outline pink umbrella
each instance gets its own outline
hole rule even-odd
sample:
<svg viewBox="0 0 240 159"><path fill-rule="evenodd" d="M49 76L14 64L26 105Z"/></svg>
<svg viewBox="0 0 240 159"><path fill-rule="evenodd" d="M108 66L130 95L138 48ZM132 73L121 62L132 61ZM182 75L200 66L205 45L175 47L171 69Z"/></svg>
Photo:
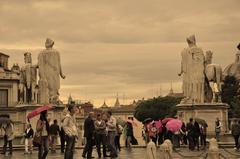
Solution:
<svg viewBox="0 0 240 159"><path fill-rule="evenodd" d="M175 118L166 118L162 120L162 124L165 124L169 121Z"/></svg>
<svg viewBox="0 0 240 159"><path fill-rule="evenodd" d="M172 131L170 132L175 132L180 130L182 126L182 121L178 119L173 119L169 121L168 121L166 125L167 130Z"/></svg>
<svg viewBox="0 0 240 159"><path fill-rule="evenodd" d="M53 108L52 105L46 105L42 106L34 110L27 115L27 118L30 119L38 115L42 112L46 110L52 109Z"/></svg>
<svg viewBox="0 0 240 159"><path fill-rule="evenodd" d="M161 133L162 129L162 124L161 120L157 120L159 121L154 121L154 123L155 123L157 128L158 128Z"/></svg>

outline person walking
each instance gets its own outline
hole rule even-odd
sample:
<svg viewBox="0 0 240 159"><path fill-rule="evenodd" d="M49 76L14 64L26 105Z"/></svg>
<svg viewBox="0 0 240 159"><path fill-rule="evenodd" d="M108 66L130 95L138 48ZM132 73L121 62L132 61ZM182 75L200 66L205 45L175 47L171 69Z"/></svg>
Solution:
<svg viewBox="0 0 240 159"><path fill-rule="evenodd" d="M37 121L36 132L37 133L41 135L41 143L38 147L38 159L45 159L47 156L49 149L49 123L47 118L48 114L47 110L46 110L42 112L41 112L39 120Z"/></svg>
<svg viewBox="0 0 240 159"><path fill-rule="evenodd" d="M86 142L82 155L83 158L91 159L92 157L92 153L94 142L94 134L95 128L93 119L94 115L94 112L90 112L87 118L85 119L84 124L84 137L86 138Z"/></svg>
<svg viewBox="0 0 240 159"><path fill-rule="evenodd" d="M64 159L73 159L73 156L75 147L75 143L77 139L78 135L77 127L76 123L75 114L77 111L77 107L74 105L69 105L68 108L69 113L67 114L63 120L63 122L62 126L65 133L66 143L66 147L64 157Z"/></svg>
<svg viewBox="0 0 240 159"><path fill-rule="evenodd" d="M117 123L116 127L116 131L115 144L117 150L120 151L121 151L120 138L122 134L123 129L121 125Z"/></svg>
<svg viewBox="0 0 240 159"><path fill-rule="evenodd" d="M63 122L62 120L61 128L59 133L61 145L61 153L64 153L65 147L65 133L63 127Z"/></svg>
<svg viewBox="0 0 240 159"><path fill-rule="evenodd" d="M235 144L235 149L238 150L239 150L239 143L238 139L239 141L240 130L240 126L239 122L236 121L238 120L234 120L234 124L233 122L231 132L234 138Z"/></svg>
<svg viewBox="0 0 240 159"><path fill-rule="evenodd" d="M98 156L100 159L101 157L101 145L103 148L103 156L104 158L107 157L106 152L106 145L107 139L106 124L104 120L102 120L101 114L97 114L97 119L94 123L95 129L95 139L97 148Z"/></svg>
<svg viewBox="0 0 240 159"><path fill-rule="evenodd" d="M112 112L110 111L107 112L108 122L105 124L107 125L108 135L109 144L110 152L110 157L112 158L116 158L118 156L117 153L116 147L115 144L116 128L116 119L112 116Z"/></svg>
<svg viewBox="0 0 240 159"><path fill-rule="evenodd" d="M7 124L3 124L2 127L3 131L4 129L4 136L3 138L4 142L3 149L3 153L5 156L10 155L12 155L12 141L14 137L13 124L12 122L11 122ZM9 152L7 155L7 145L9 145Z"/></svg>
<svg viewBox="0 0 240 159"><path fill-rule="evenodd" d="M51 139L51 145L50 143L51 147L51 151L52 153L56 153L56 147L58 135L60 134L60 130L57 120L55 119L53 124L49 127L49 131Z"/></svg>
<svg viewBox="0 0 240 159"><path fill-rule="evenodd" d="M206 124L201 124L199 125L200 129L200 137L201 145L203 150L206 149L206 145L207 143L206 139L207 133L207 129L208 125Z"/></svg>
<svg viewBox="0 0 240 159"><path fill-rule="evenodd" d="M194 135L195 127L193 121L193 120L191 117L189 120L189 124L188 122L186 128L187 135L189 146L189 150L193 151L195 149L194 140Z"/></svg>
<svg viewBox="0 0 240 159"><path fill-rule="evenodd" d="M197 121L195 121L194 124L194 146L197 147L198 152L200 150L199 147L199 141L200 133L200 129L199 125Z"/></svg>
<svg viewBox="0 0 240 159"><path fill-rule="evenodd" d="M220 137L221 129L222 126L220 121L219 118L216 118L215 125L215 137L218 143L220 141Z"/></svg>
<svg viewBox="0 0 240 159"><path fill-rule="evenodd" d="M181 141L183 145L187 145L187 139L186 130L186 126L184 122L183 122L182 126L180 130L181 136Z"/></svg>
<svg viewBox="0 0 240 159"><path fill-rule="evenodd" d="M27 127L24 133L25 143L25 154L28 154L30 149L30 154L32 154L33 146L32 145L32 141L34 133L34 132L32 128L31 124L27 124Z"/></svg>

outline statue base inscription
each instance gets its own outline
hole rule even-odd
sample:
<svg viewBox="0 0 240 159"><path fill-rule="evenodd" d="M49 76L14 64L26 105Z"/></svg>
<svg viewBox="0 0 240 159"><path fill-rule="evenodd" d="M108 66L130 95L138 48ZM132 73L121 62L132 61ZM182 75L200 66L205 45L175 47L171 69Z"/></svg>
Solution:
<svg viewBox="0 0 240 159"><path fill-rule="evenodd" d="M217 119L218 117L221 122L222 127L221 128L221 134L224 134L228 132L229 131L228 126L228 111L229 107L227 104L223 103L204 103L196 104L192 103L194 104L180 104L176 106L177 108L177 117L186 123L184 124L188 123L190 118L194 118L192 119L198 118L202 119L206 121L208 125L207 132L208 135L214 135L215 133L215 125L216 117Z"/></svg>

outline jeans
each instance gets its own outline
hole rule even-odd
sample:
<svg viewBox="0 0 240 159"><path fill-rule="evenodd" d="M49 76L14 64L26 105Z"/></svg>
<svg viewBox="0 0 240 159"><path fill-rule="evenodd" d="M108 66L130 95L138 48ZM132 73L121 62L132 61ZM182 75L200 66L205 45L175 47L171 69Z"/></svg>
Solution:
<svg viewBox="0 0 240 159"><path fill-rule="evenodd" d="M12 140L8 141L8 139L7 135L4 135L4 140L3 153L6 153L7 149L7 145L9 145L9 151L11 155L12 153Z"/></svg>
<svg viewBox="0 0 240 159"><path fill-rule="evenodd" d="M117 153L115 144L115 140L116 132L114 131L109 131L108 134L109 145L110 151L110 156L113 157L117 157Z"/></svg>
<svg viewBox="0 0 240 159"><path fill-rule="evenodd" d="M235 145L236 148L239 149L239 142L238 144L239 135L234 135Z"/></svg>
<svg viewBox="0 0 240 159"><path fill-rule="evenodd" d="M92 155L93 145L93 137L91 136L87 137L86 136L86 141L87 139L86 144L84 148L82 156L86 156L87 153L87 159L91 159Z"/></svg>
<svg viewBox="0 0 240 159"><path fill-rule="evenodd" d="M115 144L117 150L118 148L119 152L121 149L120 142L120 138L121 134L117 134L119 135L116 135L115 140Z"/></svg>
<svg viewBox="0 0 240 159"><path fill-rule="evenodd" d="M65 134L64 136L62 135L60 136L61 148L61 152L64 153L65 147Z"/></svg>
<svg viewBox="0 0 240 159"><path fill-rule="evenodd" d="M186 136L188 137L189 147L189 149L193 151L195 148L194 140L194 136L190 135Z"/></svg>
<svg viewBox="0 0 240 159"><path fill-rule="evenodd" d="M73 159L73 155L75 147L75 136L70 136L66 135L66 144L67 142L65 152L64 159Z"/></svg>
<svg viewBox="0 0 240 159"><path fill-rule="evenodd" d="M56 149L57 137L59 136L55 135L51 135L51 146L50 144L51 148L51 151L56 151Z"/></svg>
<svg viewBox="0 0 240 159"><path fill-rule="evenodd" d="M101 144L103 147L103 157L106 157L106 139L107 141L106 137L107 138L106 134L96 134L96 143L98 155L99 158L101 158Z"/></svg>
<svg viewBox="0 0 240 159"><path fill-rule="evenodd" d="M41 145L37 148L39 149L38 154L38 159L45 159L48 153L49 149L49 145L48 136L42 136L42 140ZM44 153L43 151L44 149Z"/></svg>
<svg viewBox="0 0 240 159"><path fill-rule="evenodd" d="M216 132L216 139L218 143L220 140L220 132Z"/></svg>
<svg viewBox="0 0 240 159"><path fill-rule="evenodd" d="M205 149L206 146L206 142L207 144L206 139L206 134L202 134L200 137L202 147L203 145Z"/></svg>

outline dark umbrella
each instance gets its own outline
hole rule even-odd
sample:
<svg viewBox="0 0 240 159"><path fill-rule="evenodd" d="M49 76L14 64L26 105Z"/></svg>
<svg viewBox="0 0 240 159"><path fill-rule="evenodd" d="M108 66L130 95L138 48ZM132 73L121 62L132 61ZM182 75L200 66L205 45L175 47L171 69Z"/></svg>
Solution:
<svg viewBox="0 0 240 159"><path fill-rule="evenodd" d="M203 126L208 127L208 126L207 122L203 119L197 118L195 118L195 121L199 124Z"/></svg>
<svg viewBox="0 0 240 159"><path fill-rule="evenodd" d="M144 120L143 123L143 124L153 121L153 119L152 118L148 118Z"/></svg>
<svg viewBox="0 0 240 159"><path fill-rule="evenodd" d="M42 106L32 111L32 112L27 115L27 118L30 119L38 115L42 112L53 108L51 105L45 105L43 106Z"/></svg>
<svg viewBox="0 0 240 159"><path fill-rule="evenodd" d="M12 122L10 118L4 117L0 117L0 125L4 124L8 124Z"/></svg>
<svg viewBox="0 0 240 159"><path fill-rule="evenodd" d="M10 118L10 115L8 114L0 114L0 119L1 117Z"/></svg>

